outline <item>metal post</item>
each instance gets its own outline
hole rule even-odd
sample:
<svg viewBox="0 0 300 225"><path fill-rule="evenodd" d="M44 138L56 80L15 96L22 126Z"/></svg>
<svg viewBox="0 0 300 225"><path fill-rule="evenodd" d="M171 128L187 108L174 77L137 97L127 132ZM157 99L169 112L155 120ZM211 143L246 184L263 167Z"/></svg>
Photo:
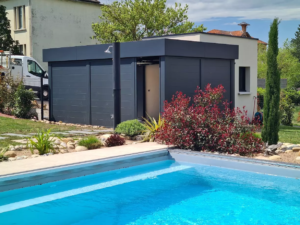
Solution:
<svg viewBox="0 0 300 225"><path fill-rule="evenodd" d="M40 90L40 94L41 108L41 120L45 119L44 118L44 114L43 107L44 103L43 105L44 102L43 99L44 101L43 96L43 77L42 75L40 82L41 87Z"/></svg>
<svg viewBox="0 0 300 225"><path fill-rule="evenodd" d="M114 106L114 112L113 127L116 128L116 127L121 121L121 93L120 74L120 43L113 43L113 86Z"/></svg>

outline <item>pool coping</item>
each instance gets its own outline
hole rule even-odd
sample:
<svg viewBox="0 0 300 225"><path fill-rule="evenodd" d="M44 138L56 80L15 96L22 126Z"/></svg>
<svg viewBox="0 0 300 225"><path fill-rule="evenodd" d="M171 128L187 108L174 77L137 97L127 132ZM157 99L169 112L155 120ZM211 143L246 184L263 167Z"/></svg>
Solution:
<svg viewBox="0 0 300 225"><path fill-rule="evenodd" d="M185 162L206 165L226 168L231 169L241 170L251 172L264 174L278 176L288 177L293 178L300 179L300 165L271 161L241 157L223 155L217 154L197 152L198 151L185 150L174 148L169 150L170 157L174 160L180 162Z"/></svg>

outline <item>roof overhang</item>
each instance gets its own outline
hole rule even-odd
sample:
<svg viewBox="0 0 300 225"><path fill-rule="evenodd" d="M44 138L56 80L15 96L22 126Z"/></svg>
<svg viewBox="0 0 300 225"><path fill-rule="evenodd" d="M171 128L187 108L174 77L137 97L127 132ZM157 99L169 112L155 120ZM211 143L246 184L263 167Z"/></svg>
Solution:
<svg viewBox="0 0 300 225"><path fill-rule="evenodd" d="M188 57L207 58L230 59L238 59L238 45L218 44L214 43L198 42L178 40L168 39L152 39L154 40L144 41L127 42L121 43L121 58L147 57L158 56L165 56ZM45 49L43 51L43 62L49 62L65 61L84 60L107 59L112 58L112 54L104 53L111 44L99 44L101 45L96 45L72 47L61 48Z"/></svg>

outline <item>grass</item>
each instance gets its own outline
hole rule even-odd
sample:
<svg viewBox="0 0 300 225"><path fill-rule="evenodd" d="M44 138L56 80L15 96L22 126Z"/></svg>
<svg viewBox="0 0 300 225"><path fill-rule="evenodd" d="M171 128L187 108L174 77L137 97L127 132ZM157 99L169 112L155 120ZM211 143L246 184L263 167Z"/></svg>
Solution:
<svg viewBox="0 0 300 225"><path fill-rule="evenodd" d="M293 124L293 125L298 126L300 126L300 121L297 121L300 111L300 106L296 106L295 109L295 111L293 117L293 122L292 120Z"/></svg>
<svg viewBox="0 0 300 225"><path fill-rule="evenodd" d="M93 136L88 136L90 137L86 137L79 141L78 145L81 146L83 146L90 150L91 149L95 149L99 148L103 145L99 139L97 137Z"/></svg>
<svg viewBox="0 0 300 225"><path fill-rule="evenodd" d="M279 141L285 143L300 144L300 128L293 127L287 126L280 126L279 135ZM258 133L259 135L261 134L259 133Z"/></svg>
<svg viewBox="0 0 300 225"><path fill-rule="evenodd" d="M31 133L37 133L41 130L51 129L52 132L66 131L80 129L74 126L66 126L50 124L47 124L39 122L34 122L30 120L20 119L14 119L2 117L0 117L0 135L6 133L26 134ZM9 145L19 145L19 143L13 142L12 141L12 140L23 139L25 138L16 137L4 136L8 138L1 140L0 141L0 148L5 147Z"/></svg>

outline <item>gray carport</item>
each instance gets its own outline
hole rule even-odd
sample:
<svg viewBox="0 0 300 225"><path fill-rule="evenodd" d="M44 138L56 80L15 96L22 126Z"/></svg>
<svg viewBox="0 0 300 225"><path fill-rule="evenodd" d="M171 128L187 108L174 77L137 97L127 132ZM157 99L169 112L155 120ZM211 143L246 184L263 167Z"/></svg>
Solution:
<svg viewBox="0 0 300 225"><path fill-rule="evenodd" d="M234 60L238 58L238 45L232 45L198 42L164 39L155 40L121 43L121 120L124 121L145 116L146 99L147 91L145 85L145 69L149 65L157 65L159 72L158 97L159 111L163 111L164 100L170 100L178 90L192 97L197 86L204 88L209 82L214 86L221 84L226 88L225 98L234 103ZM72 123L87 124L112 127L113 123L111 117L113 113L113 98L112 55L104 53L110 44L100 44L102 45L85 46L51 49L45 49L43 53L44 62L48 62L49 86L50 97L49 102L49 120L54 121L60 121Z"/></svg>

